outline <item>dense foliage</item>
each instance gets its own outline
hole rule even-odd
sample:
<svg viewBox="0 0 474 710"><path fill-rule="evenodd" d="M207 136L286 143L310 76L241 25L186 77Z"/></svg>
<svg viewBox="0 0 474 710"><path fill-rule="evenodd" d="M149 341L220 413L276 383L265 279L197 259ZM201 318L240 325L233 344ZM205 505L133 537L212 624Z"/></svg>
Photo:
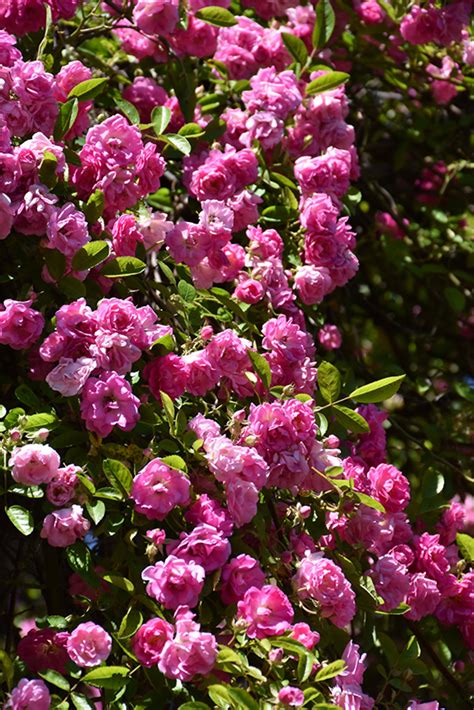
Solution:
<svg viewBox="0 0 474 710"><path fill-rule="evenodd" d="M474 694L474 509L472 464L474 391L472 364L472 236L474 44L469 35L472 2L363 1L302 3L290 0L134 1L7 0L0 4L0 309L2 480L1 689L4 708L174 708L188 710L290 707L406 710L471 708Z"/></svg>

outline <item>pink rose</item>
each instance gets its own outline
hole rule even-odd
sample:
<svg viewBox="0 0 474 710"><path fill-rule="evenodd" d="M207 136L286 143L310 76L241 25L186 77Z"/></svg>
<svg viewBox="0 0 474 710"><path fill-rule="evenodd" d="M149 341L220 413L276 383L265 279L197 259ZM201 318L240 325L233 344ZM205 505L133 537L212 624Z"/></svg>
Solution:
<svg viewBox="0 0 474 710"><path fill-rule="evenodd" d="M160 618L153 618L143 624L132 638L131 642L132 650L140 663L148 668L158 664L161 658L165 644L172 639L175 630L171 624Z"/></svg>
<svg viewBox="0 0 474 710"><path fill-rule="evenodd" d="M264 585L265 579L265 575L258 561L249 555L241 554L232 559L223 567L221 578L222 583L221 592L221 598L224 604L230 604L235 603L243 598L247 590L251 587L259 589Z"/></svg>
<svg viewBox="0 0 474 710"><path fill-rule="evenodd" d="M278 694L278 698L279 702L283 705L287 707L300 707L304 704L305 698L304 694L302 690L298 688L290 686L286 686L280 690Z"/></svg>
<svg viewBox="0 0 474 710"><path fill-rule="evenodd" d="M294 611L288 598L279 588L273 585L267 585L260 588L252 587L247 590L242 600L237 603L237 618L247 625L246 634L251 638L261 639L269 636L282 635L290 626L294 615Z"/></svg>
<svg viewBox="0 0 474 710"><path fill-rule="evenodd" d="M29 300L22 302L8 299L1 305L0 316L0 344L7 345L13 349L20 350L28 348L39 338L44 326L44 318L42 314L30 307L33 301Z"/></svg>
<svg viewBox="0 0 474 710"><path fill-rule="evenodd" d="M303 558L294 578L294 583L297 595L301 599L311 599L319 604L322 617L327 618L340 628L344 628L352 619L356 613L355 595L349 583L338 566L330 560L322 557L320 553L313 553Z"/></svg>
<svg viewBox="0 0 474 710"><path fill-rule="evenodd" d="M79 539L83 538L90 528L90 524L88 520L84 518L82 506L74 505L72 507L60 509L52 512L45 517L40 535L42 538L46 539L51 546L56 547L67 547L73 544Z"/></svg>
<svg viewBox="0 0 474 710"><path fill-rule="evenodd" d="M378 466L369 470L367 475L370 482L372 496L382 504L388 512L397 512L405 509L410 499L410 489L408 481L402 473L393 466L386 464L379 464Z"/></svg>
<svg viewBox="0 0 474 710"><path fill-rule="evenodd" d="M57 452L48 445L38 444L27 444L23 446L14 449L10 458L9 465L12 466L12 475L15 481L24 485L38 485L42 483L48 483L57 475L60 464L60 458Z"/></svg>
<svg viewBox="0 0 474 710"><path fill-rule="evenodd" d="M111 651L112 644L112 640L109 634L100 626L92 622L87 622L78 625L70 635L67 642L67 651L72 661L82 668L87 668L97 666L107 659Z"/></svg>
<svg viewBox="0 0 474 710"><path fill-rule="evenodd" d="M138 0L133 12L133 18L139 29L148 34L153 35L170 35L175 29L179 19L179 4L178 0Z"/></svg>
<svg viewBox="0 0 474 710"><path fill-rule="evenodd" d="M159 562L144 569L142 573L142 579L148 582L146 589L148 595L154 598L167 609L175 610L179 606L187 606L191 608L197 605L204 584L205 574L203 567L191 560L187 562L173 555L169 555L164 562Z"/></svg>
<svg viewBox="0 0 474 710"><path fill-rule="evenodd" d="M80 357L76 360L68 357L61 357L57 366L52 369L46 377L46 381L52 389L58 392L65 397L73 396L77 394L81 391L90 375L97 367L97 363L93 358L85 357Z"/></svg>
<svg viewBox="0 0 474 710"><path fill-rule="evenodd" d="M206 675L213 669L217 655L217 645L215 637L210 633L201 632L199 624L193 621L193 615L184 607L180 607L175 614L176 620L175 636L164 645L158 665L159 669L166 677L183 681L189 681L197 675Z"/></svg>
<svg viewBox="0 0 474 710"><path fill-rule="evenodd" d="M130 495L135 505L135 510L151 520L162 520L177 506L185 506L189 504L190 496L190 481L183 473L164 464L159 458L155 458L146 465L134 478Z"/></svg>
<svg viewBox="0 0 474 710"><path fill-rule="evenodd" d="M51 697L48 689L45 683L41 680L28 680L24 678L19 681L17 686L13 689L9 698L4 706L5 710L49 710L51 703Z"/></svg>
<svg viewBox="0 0 474 710"><path fill-rule="evenodd" d="M0 193L0 240L2 240L9 236L13 224L14 216L14 210L12 206L11 200L5 193Z"/></svg>
<svg viewBox="0 0 474 710"><path fill-rule="evenodd" d="M170 553L187 561L194 561L203 567L206 572L211 572L222 567L227 560L231 551L231 547L229 542L222 533L209 525L205 524L200 524L191 533L181 533L179 540L170 543L167 548L167 553Z"/></svg>
<svg viewBox="0 0 474 710"><path fill-rule="evenodd" d="M72 464L64 468L60 468L52 480L48 483L46 491L46 496L49 502L56 506L63 506L70 502L76 495L76 487L79 481L78 477L75 472L81 472L81 469Z"/></svg>
<svg viewBox="0 0 474 710"><path fill-rule="evenodd" d="M124 378L115 372L103 373L100 377L89 377L82 391L81 404L81 416L85 421L87 429L103 438L110 434L116 425L125 432L133 429L139 420L139 399L133 394L131 386Z"/></svg>

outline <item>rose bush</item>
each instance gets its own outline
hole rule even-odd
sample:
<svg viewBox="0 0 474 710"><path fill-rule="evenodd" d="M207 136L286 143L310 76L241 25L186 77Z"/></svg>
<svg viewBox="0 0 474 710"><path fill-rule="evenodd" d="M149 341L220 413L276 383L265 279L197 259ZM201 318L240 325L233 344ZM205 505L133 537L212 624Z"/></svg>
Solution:
<svg viewBox="0 0 474 710"><path fill-rule="evenodd" d="M453 708L472 707L474 634L473 505L469 492L467 417L473 400L467 348L457 355L453 343L471 335L470 288L472 169L467 143L474 79L469 0L446 3L287 1L140 0L136 2L56 3L21 0L0 6L0 237L2 241L0 344L4 366L0 372L3 522L1 678L4 708L277 708Z"/></svg>

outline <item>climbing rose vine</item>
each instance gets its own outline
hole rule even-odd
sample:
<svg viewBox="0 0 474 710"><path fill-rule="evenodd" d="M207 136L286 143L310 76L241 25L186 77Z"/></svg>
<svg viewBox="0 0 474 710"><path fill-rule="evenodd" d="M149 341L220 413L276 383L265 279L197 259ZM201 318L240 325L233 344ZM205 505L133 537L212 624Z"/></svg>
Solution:
<svg viewBox="0 0 474 710"><path fill-rule="evenodd" d="M3 544L0 666L4 709L158 708L254 710L289 707L416 710L472 707L474 634L473 506L465 491L431 506L387 442L390 413L400 402L404 368L387 366L381 378L362 377L336 353L344 343L341 329L330 320L365 266L358 252L370 207L357 186L377 173L367 156L370 135L358 141L355 128L375 120L361 110L371 81L382 82L379 102L389 102L387 121L401 121L426 102L434 122L455 120L474 85L474 43L469 36L471 1L413 3L370 0L347 2L279 0L201 0L75 1L5 0L0 6L0 285L2 525ZM385 189L390 208L371 216L370 229L409 246L412 226ZM415 186L425 206L444 193L455 173L441 159L424 167ZM359 79L360 47L369 53L373 79ZM453 275L450 299L465 309L460 276ZM459 231L468 227L463 200L453 210ZM459 158L455 175L473 167ZM406 135L419 138L407 117Z"/></svg>

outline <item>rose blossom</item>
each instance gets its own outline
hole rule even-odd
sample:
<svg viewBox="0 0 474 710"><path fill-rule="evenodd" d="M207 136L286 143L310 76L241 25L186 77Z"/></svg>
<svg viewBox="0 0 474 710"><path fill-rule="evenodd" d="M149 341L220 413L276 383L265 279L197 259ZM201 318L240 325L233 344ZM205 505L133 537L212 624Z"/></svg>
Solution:
<svg viewBox="0 0 474 710"><path fill-rule="evenodd" d="M81 357L76 360L66 357L61 357L58 364L50 371L46 377L46 381L51 388L65 397L73 396L77 394L81 391L90 375L97 368L97 363L93 358L85 357Z"/></svg>
<svg viewBox="0 0 474 710"><path fill-rule="evenodd" d="M164 562L159 562L144 569L142 573L142 579L148 582L146 589L148 595L154 598L166 608L174 610L183 605L191 608L197 605L204 584L205 574L203 567L191 560L187 562L173 555L169 555Z"/></svg>
<svg viewBox="0 0 474 710"><path fill-rule="evenodd" d="M86 424L87 429L95 433L102 438L110 434L116 425L124 431L131 431L139 420L138 408L141 401L133 394L130 384L121 376L112 370L97 377L90 377L87 381L82 392L81 403L81 414Z"/></svg>
<svg viewBox="0 0 474 710"><path fill-rule="evenodd" d="M344 628L353 618L356 610L354 593L349 583L338 566L330 560L323 558L318 552L306 556L301 562L294 579L297 596L301 599L312 599L320 604L321 614L324 618L329 618L338 628Z"/></svg>
<svg viewBox="0 0 474 710"><path fill-rule="evenodd" d="M68 635L66 632L58 632L50 628L32 629L19 642L17 648L17 653L20 659L25 662L31 672L35 673L49 669L55 670L60 673L64 673L68 657L66 650L66 646Z"/></svg>
<svg viewBox="0 0 474 710"><path fill-rule="evenodd" d="M207 675L214 666L217 655L217 645L215 637L210 633L200 632L200 625L193 621L194 615L185 607L179 607L175 614L176 624L174 637L165 643L158 665L159 669L166 677L183 681L188 681L197 675Z"/></svg>
<svg viewBox="0 0 474 710"><path fill-rule="evenodd" d="M112 640L109 634L100 626L92 622L87 622L78 625L71 633L67 642L67 651L72 661L82 668L87 668L97 666L107 659L111 651L112 644Z"/></svg>
<svg viewBox="0 0 474 710"><path fill-rule="evenodd" d="M0 344L7 345L13 349L20 350L28 348L39 338L44 326L44 318L42 314L30 307L33 301L31 299L23 302L10 299L6 299L0 309Z"/></svg>
<svg viewBox="0 0 474 710"><path fill-rule="evenodd" d="M160 618L153 618L143 624L132 638L131 642L132 650L140 663L147 667L151 667L160 661L163 649L167 641L172 640L174 629L171 624Z"/></svg>
<svg viewBox="0 0 474 710"><path fill-rule="evenodd" d="M48 689L45 683L41 680L28 680L24 678L19 681L17 686L13 689L9 698L3 707L6 709L17 710L49 710L51 703L51 697Z"/></svg>
<svg viewBox="0 0 474 710"><path fill-rule="evenodd" d="M40 444L27 444L23 446L14 449L10 458L9 465L12 466L12 476L16 482L26 485L38 485L42 483L48 483L57 475L60 464L60 459L58 453L48 445Z"/></svg>
<svg viewBox="0 0 474 710"><path fill-rule="evenodd" d="M159 458L155 458L146 465L134 478L130 495L135 504L135 510L152 520L163 520L174 507L187 505L189 501L190 482L183 473L164 464Z"/></svg>
<svg viewBox="0 0 474 710"><path fill-rule="evenodd" d="M80 468L72 464L59 469L57 473L52 480L48 483L46 491L46 496L49 502L56 506L63 506L70 502L75 497L76 491L76 487L79 481L76 472L81 472Z"/></svg>
<svg viewBox="0 0 474 710"><path fill-rule="evenodd" d="M49 544L54 547L66 547L75 543L77 539L83 538L90 528L90 524L88 520L84 518L82 506L74 505L70 508L65 508L54 511L45 517L40 535L43 538L47 539Z"/></svg>
<svg viewBox="0 0 474 710"><path fill-rule="evenodd" d="M259 589L264 585L265 579L265 575L258 561L249 555L241 554L232 559L223 567L221 579L222 580L221 597L224 604L228 604L235 603L243 598L247 590L251 587Z"/></svg>
<svg viewBox="0 0 474 710"><path fill-rule="evenodd" d="M246 634L251 638L261 639L270 636L283 634L290 626L294 615L294 611L288 598L279 588L273 585L266 585L261 588L252 587L248 589L243 598L237 605L237 617L247 625Z"/></svg>
<svg viewBox="0 0 474 710"><path fill-rule="evenodd" d="M286 686L280 690L278 694L278 698L279 702L288 707L301 707L304 703L305 699L303 691L301 689L291 686Z"/></svg>
<svg viewBox="0 0 474 710"><path fill-rule="evenodd" d="M222 533L211 526L206 524L200 524L189 533L181 533L178 540L174 541L168 545L167 552L188 561L193 560L202 566L206 572L211 572L222 567L230 555L231 547L229 542Z"/></svg>
<svg viewBox="0 0 474 710"><path fill-rule="evenodd" d="M371 486L371 493L385 508L389 512L397 512L405 509L410 499L410 491L408 481L402 473L392 465L386 464L379 464L378 466L369 470L368 476Z"/></svg>

